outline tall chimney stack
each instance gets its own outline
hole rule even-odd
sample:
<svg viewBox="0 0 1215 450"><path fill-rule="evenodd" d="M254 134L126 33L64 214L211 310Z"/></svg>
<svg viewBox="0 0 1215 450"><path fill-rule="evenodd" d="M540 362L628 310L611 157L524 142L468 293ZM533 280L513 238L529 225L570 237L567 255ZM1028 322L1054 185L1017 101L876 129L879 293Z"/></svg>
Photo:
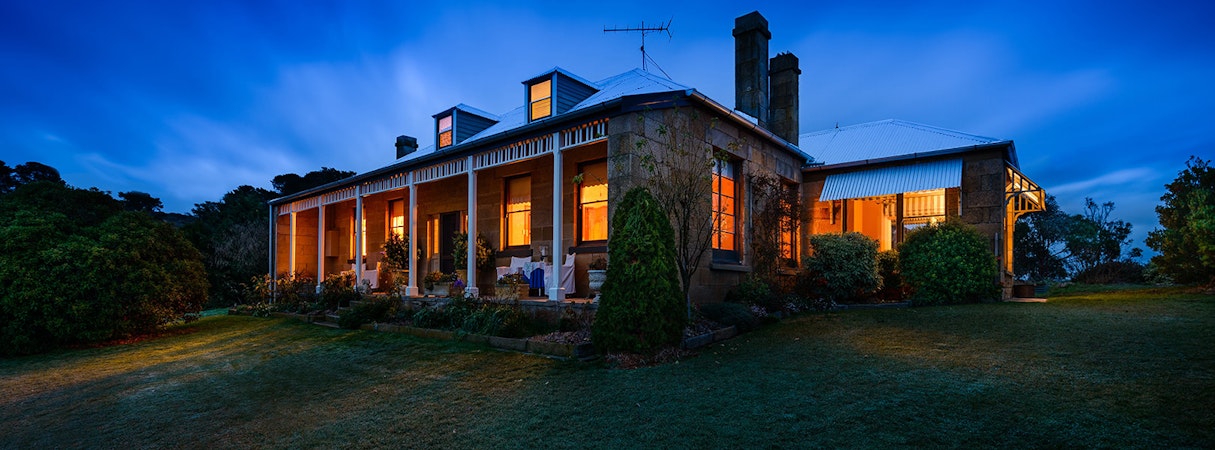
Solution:
<svg viewBox="0 0 1215 450"><path fill-rule="evenodd" d="M779 54L770 61L771 108L770 113L769 128L773 133L789 142L797 144L799 132L799 76L801 72L798 58L790 52Z"/></svg>
<svg viewBox="0 0 1215 450"><path fill-rule="evenodd" d="M395 145L396 149L396 158L399 159L416 151L418 146L416 138L410 136L402 135L397 137Z"/></svg>
<svg viewBox="0 0 1215 450"><path fill-rule="evenodd" d="M735 73L736 95L736 109L757 119L762 127L767 127L769 102L769 70L768 45L771 35L768 29L768 22L757 10L735 19L734 34L736 51L735 55L736 69Z"/></svg>

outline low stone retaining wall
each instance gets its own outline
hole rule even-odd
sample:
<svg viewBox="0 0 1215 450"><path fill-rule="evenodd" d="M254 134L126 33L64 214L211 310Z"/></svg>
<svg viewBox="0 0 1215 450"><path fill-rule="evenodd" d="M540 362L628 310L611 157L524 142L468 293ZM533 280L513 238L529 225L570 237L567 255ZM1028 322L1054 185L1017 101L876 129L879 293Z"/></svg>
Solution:
<svg viewBox="0 0 1215 450"><path fill-rule="evenodd" d="M432 339L465 341L485 344L495 348L513 351L537 354L556 358L586 360L595 357L596 353L591 343L577 344L566 344L521 338L510 338L460 333L452 331L388 324L363 324L360 329L374 331L401 333Z"/></svg>
<svg viewBox="0 0 1215 450"><path fill-rule="evenodd" d="M686 338L681 343L682 348L687 349L693 349L698 348L729 339L737 335L737 330L735 326L731 326L726 328L713 331L713 332Z"/></svg>

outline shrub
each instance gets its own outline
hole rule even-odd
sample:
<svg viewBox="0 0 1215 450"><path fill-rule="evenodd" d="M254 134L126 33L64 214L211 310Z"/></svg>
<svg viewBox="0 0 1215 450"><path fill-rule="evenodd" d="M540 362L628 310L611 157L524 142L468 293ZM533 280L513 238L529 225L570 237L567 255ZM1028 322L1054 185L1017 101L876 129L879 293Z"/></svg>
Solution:
<svg viewBox="0 0 1215 450"><path fill-rule="evenodd" d="M973 227L957 218L951 218L945 222L921 228L910 233L899 247L899 270L912 291L911 298L913 305L951 304L997 298L1000 294L1000 288L996 281L998 275L996 261L986 238Z"/></svg>
<svg viewBox="0 0 1215 450"><path fill-rule="evenodd" d="M400 304L396 299L386 296L370 296L360 303L353 307L343 311L339 316L338 326L350 329L356 329L364 323L381 322L386 322L396 316L396 311Z"/></svg>
<svg viewBox="0 0 1215 450"><path fill-rule="evenodd" d="M516 305L507 305L485 304L465 318L460 329L465 332L475 334L516 338L524 337L530 335L530 331L534 328L529 317Z"/></svg>
<svg viewBox="0 0 1215 450"><path fill-rule="evenodd" d="M120 211L117 202L103 192L81 190L46 181L24 185L0 198L0 354L28 354L70 344L108 340L150 333L191 313L199 312L207 298L207 284L200 253L174 227L142 213Z"/></svg>
<svg viewBox="0 0 1215 450"><path fill-rule="evenodd" d="M819 234L810 236L809 241L813 253L805 258L798 285L800 289L833 302L859 298L870 294L878 287L879 281L876 265L878 243L864 235L855 231L841 234Z"/></svg>
<svg viewBox="0 0 1215 450"><path fill-rule="evenodd" d="M766 311L773 312L783 309L782 299L772 290L769 284L757 278L749 277L726 293L725 302L747 305L755 305L764 308Z"/></svg>
<svg viewBox="0 0 1215 450"><path fill-rule="evenodd" d="M898 255L897 251L891 250L878 253L877 261L877 268L880 281L880 287L877 292L877 296L883 301L892 302L897 302L906 299L907 295L907 290L902 276L898 267Z"/></svg>
<svg viewBox="0 0 1215 450"><path fill-rule="evenodd" d="M1103 263L1077 273L1072 277L1072 281L1087 284L1137 284L1144 283L1146 278L1145 265L1135 261L1112 261Z"/></svg>
<svg viewBox="0 0 1215 450"><path fill-rule="evenodd" d="M316 292L316 282L313 276L302 273L286 274L280 276L277 281L274 303L279 311L296 312L306 312L318 299Z"/></svg>
<svg viewBox="0 0 1215 450"><path fill-rule="evenodd" d="M627 191L612 219L612 232L609 243L609 259L613 262L609 265L592 333L596 347L604 351L622 351L643 352L679 342L686 319L683 296L676 266L673 231L665 214L647 189L639 187Z"/></svg>
<svg viewBox="0 0 1215 450"><path fill-rule="evenodd" d="M355 278L352 272L346 273L329 274L322 283L322 288L319 300L321 309L331 310L350 305L351 301L358 301L361 297L360 293L355 289Z"/></svg>
<svg viewBox="0 0 1215 450"><path fill-rule="evenodd" d="M760 322L747 306L737 303L727 303L713 303L703 304L699 306L701 313L707 318L726 326L736 326L739 332L754 330L759 326Z"/></svg>

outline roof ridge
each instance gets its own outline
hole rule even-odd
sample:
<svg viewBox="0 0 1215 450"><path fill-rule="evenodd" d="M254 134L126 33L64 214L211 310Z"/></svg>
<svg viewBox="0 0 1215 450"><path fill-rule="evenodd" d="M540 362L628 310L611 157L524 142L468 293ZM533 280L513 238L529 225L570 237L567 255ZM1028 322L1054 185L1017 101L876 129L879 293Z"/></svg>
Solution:
<svg viewBox="0 0 1215 450"><path fill-rule="evenodd" d="M930 125L899 119L889 118L880 120L849 125L842 127L831 128L803 133L798 136L800 137L821 135L831 132L838 132L856 129L872 127L886 124L910 128L956 138L973 140L983 142L996 142L1006 140L985 136L977 135Z"/></svg>

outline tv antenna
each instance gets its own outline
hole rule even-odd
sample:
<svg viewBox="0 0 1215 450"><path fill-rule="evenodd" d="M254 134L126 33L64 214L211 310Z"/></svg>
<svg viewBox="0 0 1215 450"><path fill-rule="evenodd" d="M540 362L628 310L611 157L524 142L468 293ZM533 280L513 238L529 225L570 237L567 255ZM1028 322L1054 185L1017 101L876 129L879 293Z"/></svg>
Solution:
<svg viewBox="0 0 1215 450"><path fill-rule="evenodd" d="M668 78L670 77L657 63L654 59L650 57L646 51L645 42L645 38L647 34L656 33L667 33L669 40L673 37L670 31L670 25L674 17L665 22L661 22L656 26L647 26L643 20L640 27L611 27L613 28L604 27L604 33L615 32L638 32L641 36L641 44L640 48L641 54L642 69L648 71L648 63L651 63Z"/></svg>

